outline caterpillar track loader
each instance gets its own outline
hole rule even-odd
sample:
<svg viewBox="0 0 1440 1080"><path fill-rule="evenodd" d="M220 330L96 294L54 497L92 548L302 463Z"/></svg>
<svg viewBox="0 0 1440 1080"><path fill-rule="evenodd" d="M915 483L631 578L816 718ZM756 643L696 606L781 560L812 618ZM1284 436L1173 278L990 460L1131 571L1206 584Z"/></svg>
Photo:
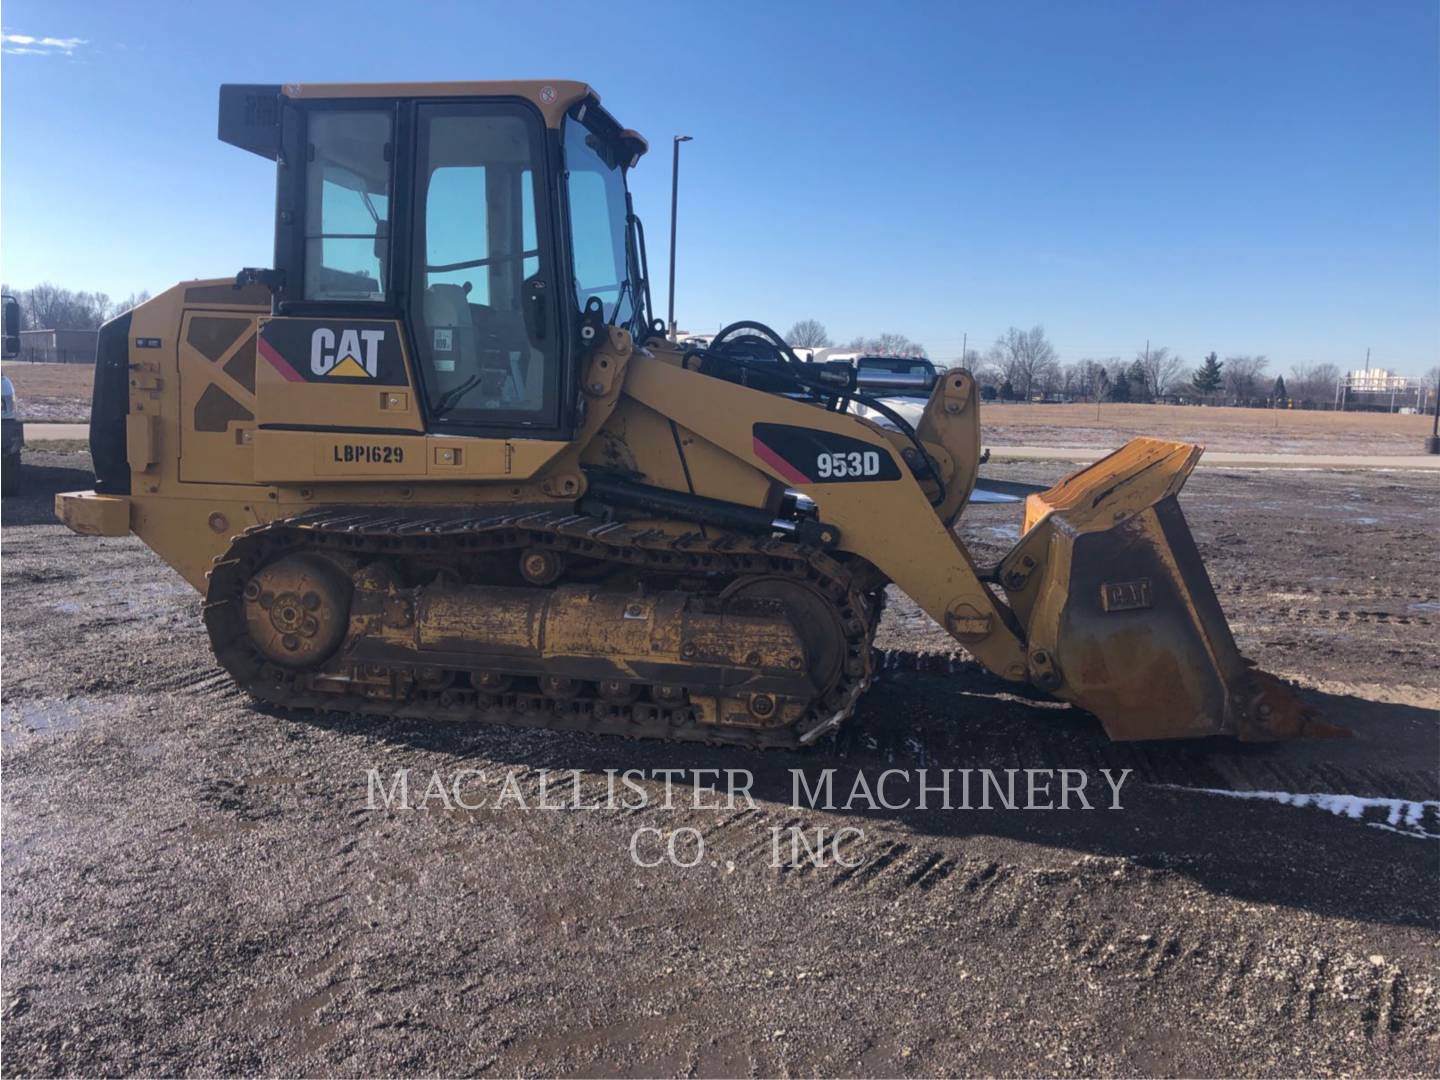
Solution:
<svg viewBox="0 0 1440 1080"><path fill-rule="evenodd" d="M991 672L1091 711L1116 740L1228 735L1263 741L1320 729L1285 686L1242 661L1176 500L1201 448L1142 438L1026 501L1023 537L998 565L979 568L955 533L980 467L979 392L969 372L952 370L936 383L916 423L857 390L849 365L804 363L760 323L735 323L702 348L671 344L653 317L643 234L625 180L647 149L578 81L221 87L219 137L277 163L274 267L177 285L101 329L91 434L95 490L57 496L57 515L80 534L137 535L204 595L203 617L218 661L254 697L280 707L478 720L764 747L807 745L845 721L874 675L873 639L888 586L904 591Z"/></svg>

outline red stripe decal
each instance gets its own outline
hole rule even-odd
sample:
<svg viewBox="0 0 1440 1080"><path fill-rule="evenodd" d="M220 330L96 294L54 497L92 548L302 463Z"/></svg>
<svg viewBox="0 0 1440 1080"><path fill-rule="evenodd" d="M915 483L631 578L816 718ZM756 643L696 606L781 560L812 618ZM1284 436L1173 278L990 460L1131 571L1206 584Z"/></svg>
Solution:
<svg viewBox="0 0 1440 1080"><path fill-rule="evenodd" d="M304 378L282 357L262 335L258 343L258 351L288 382L305 382Z"/></svg>
<svg viewBox="0 0 1440 1080"><path fill-rule="evenodd" d="M785 480L794 484L810 484L811 480L764 443L757 437L753 437L753 451L755 455L777 472Z"/></svg>

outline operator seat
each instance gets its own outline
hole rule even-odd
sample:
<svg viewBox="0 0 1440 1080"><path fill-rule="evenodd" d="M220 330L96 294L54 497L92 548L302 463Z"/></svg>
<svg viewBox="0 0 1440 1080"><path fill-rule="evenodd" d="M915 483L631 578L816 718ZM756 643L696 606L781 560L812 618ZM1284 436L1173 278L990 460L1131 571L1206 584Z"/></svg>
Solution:
<svg viewBox="0 0 1440 1080"><path fill-rule="evenodd" d="M482 383L464 398L470 407L509 407L530 403L540 388L528 385L530 345L521 313L469 302L471 284L435 283L426 288L424 303L426 341L422 343L422 351L430 357L431 379L438 393L443 393L479 375Z"/></svg>

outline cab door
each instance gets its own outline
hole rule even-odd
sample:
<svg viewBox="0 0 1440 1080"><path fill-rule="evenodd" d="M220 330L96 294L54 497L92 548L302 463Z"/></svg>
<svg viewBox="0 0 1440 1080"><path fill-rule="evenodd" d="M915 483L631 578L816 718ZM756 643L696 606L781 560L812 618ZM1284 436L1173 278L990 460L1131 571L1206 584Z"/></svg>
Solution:
<svg viewBox="0 0 1440 1080"><path fill-rule="evenodd" d="M286 107L285 138L291 142L281 168L277 262L285 276L278 316L262 319L257 346L255 478L262 482L293 481L333 475L348 479L425 474L424 448L396 451L406 438L424 435L403 325L396 302L395 265L405 246L394 230L397 176L405 168L405 141L394 100L338 101Z"/></svg>
<svg viewBox="0 0 1440 1080"><path fill-rule="evenodd" d="M558 328L555 263L551 237L544 126L535 108L507 101L459 102L417 104L409 304L419 379L427 399L428 429L433 433L526 438L564 437L561 359L565 353Z"/></svg>

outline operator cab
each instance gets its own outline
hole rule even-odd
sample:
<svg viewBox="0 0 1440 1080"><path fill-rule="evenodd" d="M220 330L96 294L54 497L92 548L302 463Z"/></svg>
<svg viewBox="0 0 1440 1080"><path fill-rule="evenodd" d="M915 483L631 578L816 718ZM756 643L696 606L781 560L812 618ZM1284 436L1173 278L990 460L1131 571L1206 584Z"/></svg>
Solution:
<svg viewBox="0 0 1440 1080"><path fill-rule="evenodd" d="M317 319L398 321L428 433L563 439L573 433L585 321L622 326L642 341L649 328L642 241L630 207L625 174L645 150L644 139L619 127L589 88L576 82L447 84L223 86L220 101L220 138L278 162L274 269L241 273L271 287L273 316L307 321L285 361L307 381L390 380L378 369L403 362L357 321L353 340L338 326L327 337Z"/></svg>

